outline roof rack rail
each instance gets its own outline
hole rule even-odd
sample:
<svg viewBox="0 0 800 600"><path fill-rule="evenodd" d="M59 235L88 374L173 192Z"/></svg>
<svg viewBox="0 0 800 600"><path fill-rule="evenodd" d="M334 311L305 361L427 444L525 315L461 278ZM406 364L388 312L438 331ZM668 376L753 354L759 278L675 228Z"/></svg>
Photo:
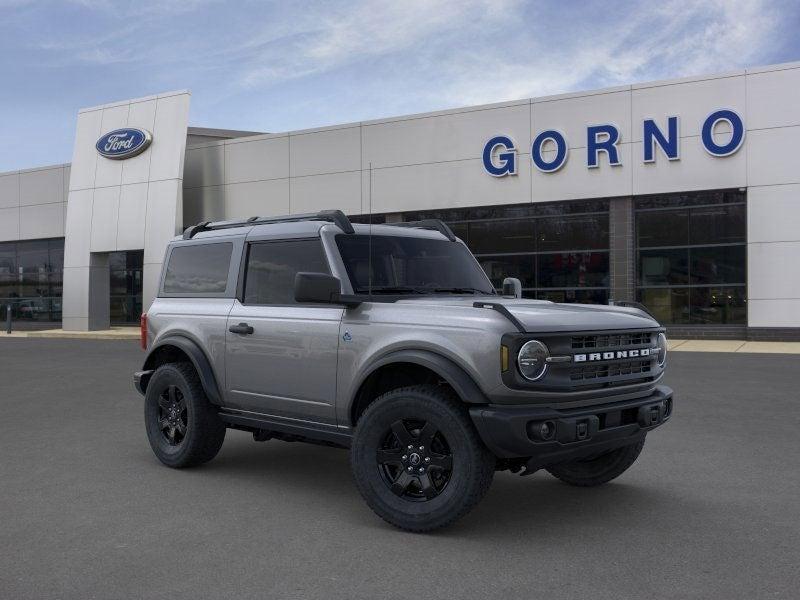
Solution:
<svg viewBox="0 0 800 600"><path fill-rule="evenodd" d="M207 231L234 228L253 225L288 222L313 221L325 221L334 223L343 231L348 234L354 234L354 228L346 215L340 210L325 210L315 213L310 213L269 217L260 217L256 216L240 220L211 222L206 221L186 228L183 234L183 240L189 240L202 231Z"/></svg>
<svg viewBox="0 0 800 600"><path fill-rule="evenodd" d="M442 221L438 219L426 219L424 220L409 222L405 222L385 223L385 225L407 227L427 229L436 230L446 237L450 241L456 241L456 237L452 230Z"/></svg>

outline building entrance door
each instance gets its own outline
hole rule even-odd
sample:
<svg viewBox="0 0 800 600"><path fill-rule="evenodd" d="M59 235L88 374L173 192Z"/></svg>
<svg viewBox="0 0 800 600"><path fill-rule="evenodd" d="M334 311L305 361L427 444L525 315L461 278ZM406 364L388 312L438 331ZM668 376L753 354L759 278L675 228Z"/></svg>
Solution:
<svg viewBox="0 0 800 600"><path fill-rule="evenodd" d="M112 324L138 324L142 311L142 292L143 250L110 252L109 254L110 290L110 320Z"/></svg>

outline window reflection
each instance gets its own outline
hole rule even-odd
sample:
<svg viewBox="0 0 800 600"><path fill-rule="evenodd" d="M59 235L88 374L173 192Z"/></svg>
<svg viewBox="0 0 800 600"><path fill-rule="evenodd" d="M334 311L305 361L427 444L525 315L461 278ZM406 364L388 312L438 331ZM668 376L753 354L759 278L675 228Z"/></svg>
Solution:
<svg viewBox="0 0 800 600"><path fill-rule="evenodd" d="M53 239L0 243L0 317L5 319L7 307L11 305L12 319L27 321L56 322L61 320L62 314L63 249L64 245L63 239Z"/></svg>

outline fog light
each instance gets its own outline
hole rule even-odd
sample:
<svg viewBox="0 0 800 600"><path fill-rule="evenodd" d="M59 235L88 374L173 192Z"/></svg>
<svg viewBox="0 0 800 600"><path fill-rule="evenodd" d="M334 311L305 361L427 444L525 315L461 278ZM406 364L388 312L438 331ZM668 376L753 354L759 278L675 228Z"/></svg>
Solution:
<svg viewBox="0 0 800 600"><path fill-rule="evenodd" d="M542 441L548 441L554 437L556 429L555 423L551 421L546 421L542 422L534 422L529 424L528 429L529 433L535 440Z"/></svg>
<svg viewBox="0 0 800 600"><path fill-rule="evenodd" d="M540 424L539 433L543 440L548 440L553 436L555 429L554 424L550 422L544 422Z"/></svg>

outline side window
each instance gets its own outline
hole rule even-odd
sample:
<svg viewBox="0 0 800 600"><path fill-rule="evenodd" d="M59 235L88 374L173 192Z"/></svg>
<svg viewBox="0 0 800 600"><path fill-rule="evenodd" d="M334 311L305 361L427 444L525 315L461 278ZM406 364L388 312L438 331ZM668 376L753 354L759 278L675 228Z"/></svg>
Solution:
<svg viewBox="0 0 800 600"><path fill-rule="evenodd" d="M164 292L171 294L220 294L226 292L233 244L229 242L223 243L195 244L175 247L171 252L164 279Z"/></svg>
<svg viewBox="0 0 800 600"><path fill-rule="evenodd" d="M250 245L245 279L244 304L294 304L294 283L296 272L317 272L330 273L320 239L298 240L256 243Z"/></svg>

